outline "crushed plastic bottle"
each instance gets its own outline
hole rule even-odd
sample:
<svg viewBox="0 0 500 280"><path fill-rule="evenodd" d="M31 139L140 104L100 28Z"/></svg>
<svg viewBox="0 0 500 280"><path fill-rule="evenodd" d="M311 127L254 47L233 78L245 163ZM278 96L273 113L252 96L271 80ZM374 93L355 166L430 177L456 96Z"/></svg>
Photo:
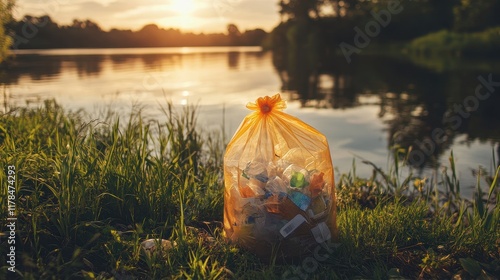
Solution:
<svg viewBox="0 0 500 280"><path fill-rule="evenodd" d="M244 168L243 176L249 179L255 179L262 183L266 183L268 180L267 164L256 161L253 161L248 163L245 169Z"/></svg>
<svg viewBox="0 0 500 280"><path fill-rule="evenodd" d="M285 192L287 187L287 183L280 177L279 176L275 176L267 182L265 189L269 192L274 193L278 193Z"/></svg>

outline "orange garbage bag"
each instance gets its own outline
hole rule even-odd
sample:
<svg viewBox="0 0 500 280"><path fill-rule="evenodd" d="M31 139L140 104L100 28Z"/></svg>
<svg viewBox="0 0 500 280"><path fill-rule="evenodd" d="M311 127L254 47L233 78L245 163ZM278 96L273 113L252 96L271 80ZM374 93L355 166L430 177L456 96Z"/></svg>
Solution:
<svg viewBox="0 0 500 280"><path fill-rule="evenodd" d="M247 104L247 108L254 111L247 115L226 148L224 159L224 230L227 238L231 241L263 258L270 258L273 254L282 258L294 258L311 254L318 244L334 239L337 235L336 218L336 201L333 168L327 138L317 130L297 118L282 112L286 107L286 102L278 95L262 97L255 102Z"/></svg>

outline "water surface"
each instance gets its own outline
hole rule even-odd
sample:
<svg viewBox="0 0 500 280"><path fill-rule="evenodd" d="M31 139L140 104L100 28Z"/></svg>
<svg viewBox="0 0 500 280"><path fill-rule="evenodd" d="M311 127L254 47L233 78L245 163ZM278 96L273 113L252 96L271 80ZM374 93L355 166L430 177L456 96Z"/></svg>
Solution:
<svg viewBox="0 0 500 280"><path fill-rule="evenodd" d="M453 149L456 158L458 171L463 187L473 186L475 181L471 171L481 166L490 172L495 167L494 156L498 159L500 136L500 87L485 100L478 100L477 107L471 98L480 82L477 77L492 75L493 80L500 81L500 72L495 61L427 60L395 58L376 56L357 56L350 65L343 57L331 57L312 67L270 52L263 52L254 47L204 47L196 48L81 49L47 50L31 50L17 51L14 64L0 74L0 84L4 85L7 99L19 105L29 102L34 105L44 99L53 98L68 109L84 109L96 115L107 107L127 114L135 104L139 104L152 116L160 117L159 106L170 102L179 107L194 103L198 105L199 121L206 129L224 129L227 138L231 137L248 111L244 104L261 96L282 92L282 97L288 100L288 107L285 112L298 117L315 127L327 136L338 175L350 170L355 158L357 174L365 178L371 175L371 167L360 162L364 159L371 161L384 169L388 168L390 147L412 148L420 153L414 153L413 171L429 178L437 175L448 162L449 153ZM455 109L462 104L467 105L466 115L462 116ZM443 130L438 142L433 139L433 132ZM457 113L461 124L449 122ZM471 190L466 188L465 193L470 195Z"/></svg>

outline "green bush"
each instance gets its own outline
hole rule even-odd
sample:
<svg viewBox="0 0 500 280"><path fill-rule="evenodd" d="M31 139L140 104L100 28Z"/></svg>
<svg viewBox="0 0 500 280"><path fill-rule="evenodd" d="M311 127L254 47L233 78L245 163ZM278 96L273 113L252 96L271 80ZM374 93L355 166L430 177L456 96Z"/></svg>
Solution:
<svg viewBox="0 0 500 280"><path fill-rule="evenodd" d="M493 27L480 32L470 33L459 33L446 30L443 30L420 37L410 42L407 47L406 50L411 53L431 55L440 55L445 54L461 56L498 56L500 48L500 27Z"/></svg>

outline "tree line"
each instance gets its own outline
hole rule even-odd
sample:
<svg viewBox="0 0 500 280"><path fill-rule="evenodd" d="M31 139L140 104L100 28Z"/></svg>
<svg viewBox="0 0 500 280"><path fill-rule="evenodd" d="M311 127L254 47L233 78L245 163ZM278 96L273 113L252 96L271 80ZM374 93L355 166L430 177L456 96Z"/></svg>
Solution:
<svg viewBox="0 0 500 280"><path fill-rule="evenodd" d="M469 32L480 31L495 26L500 26L500 0L477 0L473 1L457 0L380 0L376 1L358 0L277 0L281 23L272 30L271 36L261 29L247 30L241 33L235 24L228 24L226 33L214 33L210 34L186 32L171 28L162 28L154 24L149 24L136 31L125 29L102 30L98 24L90 20L75 19L70 25L60 25L47 16L36 17L28 15L19 20L13 20L11 14L14 0L0 0L0 62L6 56L9 46L18 49L41 48L83 48L106 47L151 47L261 45L277 51L284 46L305 44L309 46L318 45L335 48L342 42L352 41L355 27L364 27L372 18L396 2L401 8L402 12L390 19L390 23L375 37L380 43L406 41L440 30L448 30L458 32Z"/></svg>
<svg viewBox="0 0 500 280"><path fill-rule="evenodd" d="M472 1L458 0L380 0L376 1L356 0L279 0L281 22L298 21L314 21L322 23L327 27L339 35L348 30L350 26L358 25L371 19L372 13L386 9L391 5L399 5L404 8L401 15L392 19L392 27L388 26L391 32L384 32L382 39L393 40L406 40L439 30L446 29L461 32L470 32L481 31L491 27L500 26L500 1L494 0L476 0Z"/></svg>
<svg viewBox="0 0 500 280"><path fill-rule="evenodd" d="M128 29L112 29L105 32L97 23L90 20L80 20L76 19L69 25L61 25L53 21L48 15L37 17L26 15L23 19L9 22L6 27L12 31L13 49L38 49L61 48L108 48L131 47L169 47L192 46L227 46L238 45L251 46L260 45L267 33L261 29L247 30L241 33L235 24L227 25L228 33L213 33L209 34L201 33L183 32L178 29L160 27L155 24L149 24L136 31Z"/></svg>
<svg viewBox="0 0 500 280"><path fill-rule="evenodd" d="M477 0L473 1L457 0L380 0L376 1L358 0L278 0L281 23L273 29L269 38L265 43L265 47L281 52L285 49L296 49L307 48L309 52L322 52L338 48L339 44L346 42L352 43L353 39L357 34L356 28L361 29L372 28L372 33L376 33L376 38L369 38L382 44L391 43L406 43L429 34L441 31L445 31L463 34L487 30L500 25L500 0ZM392 14L384 19L376 18L397 6L398 14ZM382 31L373 32L375 26L369 26L370 22L374 20L378 22L385 20L382 26L378 26Z"/></svg>
<svg viewBox="0 0 500 280"><path fill-rule="evenodd" d="M428 52L438 48L440 52L453 52L469 56L494 55L500 45L500 40L497 31L500 26L500 0L477 0L473 1L457 0L379 0L375 1L361 0L278 0L281 22L271 32L262 45L268 49L272 49L277 63L283 65L295 65L301 60L308 60L306 64L313 68L327 56L338 53L343 54L350 61L352 55L360 53L362 49L370 45L372 49L387 50L395 46L404 46L406 51L417 52Z"/></svg>

